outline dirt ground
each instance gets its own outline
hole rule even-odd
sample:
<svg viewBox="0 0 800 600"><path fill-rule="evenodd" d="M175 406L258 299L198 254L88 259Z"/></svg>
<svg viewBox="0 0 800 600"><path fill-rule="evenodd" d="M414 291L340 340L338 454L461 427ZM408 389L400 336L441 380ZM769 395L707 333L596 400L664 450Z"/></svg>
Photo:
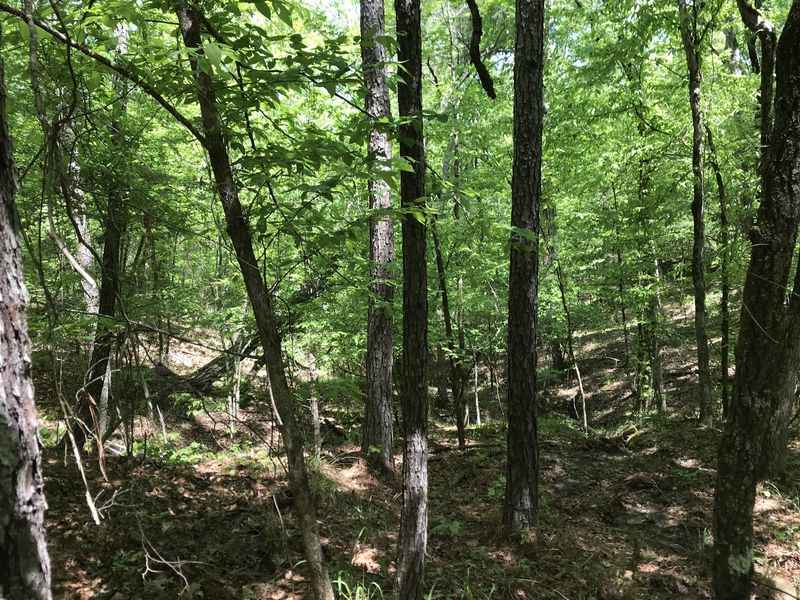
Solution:
<svg viewBox="0 0 800 600"><path fill-rule="evenodd" d="M541 471L541 524L527 539L505 539L498 532L505 466L503 413L491 390L481 390L483 424L469 428L469 447L461 452L455 448L455 428L445 419L434 418L431 427L429 544L426 581L432 598L487 599L628 599L709 598L712 504L718 429L700 427L694 418L691 349L677 347L667 352L665 377L671 415L633 416L629 373L622 367L619 334L602 333L580 337L578 344L592 435L585 435L567 413L568 400L578 392L574 381L550 381L543 393L540 429ZM45 451L46 492L49 505L48 532L57 598L128 600L141 598L272 599L308 598L300 544L276 436L268 422L268 409L258 401L242 411L233 436L224 414L212 407L188 417L172 410L166 414L168 441L158 428L141 420L137 424L139 439L133 456L105 456L103 476L96 456L85 461L87 486L102 520L94 525L86 500L86 489L75 464L50 446ZM357 456L358 406L347 412L323 398L323 455L311 478L330 569L342 598L381 598L391 591L400 497L399 481L374 479ZM760 486L756 509L758 570L800 584L800 458L794 445L786 480ZM54 437L55 414L44 405L45 438ZM770 598L768 579L759 577L756 598Z"/></svg>

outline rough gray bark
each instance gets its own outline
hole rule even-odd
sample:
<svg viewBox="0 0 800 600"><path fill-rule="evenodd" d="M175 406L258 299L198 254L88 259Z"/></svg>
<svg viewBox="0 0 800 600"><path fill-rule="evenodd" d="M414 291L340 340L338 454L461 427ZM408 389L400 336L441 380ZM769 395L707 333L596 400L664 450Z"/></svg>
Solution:
<svg viewBox="0 0 800 600"><path fill-rule="evenodd" d="M541 195L542 128L543 114L543 48L544 0L517 0L514 75L514 149L512 179L512 225L509 284L507 477L503 513L503 524L510 529L530 528L536 524L538 510L538 440L536 404L536 341L538 278L538 224Z"/></svg>
<svg viewBox="0 0 800 600"><path fill-rule="evenodd" d="M226 229L232 243L245 285L263 347L271 387L287 458L287 469L313 593L315 600L334 600L333 590L325 564L318 529L315 506L309 485L303 451L303 436L296 419L295 407L290 393L282 360L281 340L277 325L272 297L258 267L259 263L254 252L250 228L244 216L239 196L239 189L234 179L216 100L213 82L209 74L200 69L196 61L190 59L202 120L204 148L208 153L217 190L225 217ZM181 1L175 3L182 38L187 48L198 49L203 45L200 30L201 14Z"/></svg>
<svg viewBox="0 0 800 600"><path fill-rule="evenodd" d="M17 218L15 210L16 174L6 116L6 97L3 60L0 56L0 597L12 600L50 600L50 567L45 538L44 519L46 508L32 379L31 374L30 345L25 314L27 296L22 273L22 258L17 235Z"/></svg>
<svg viewBox="0 0 800 600"><path fill-rule="evenodd" d="M428 447L427 432L428 402L427 393L428 331L426 210L425 195L425 165L422 102L422 68L420 0L395 0L396 27L398 42L398 60L403 67L398 73L397 89L399 114L403 121L398 131L400 155L412 166L412 171L402 171L401 176L403 291L403 373L402 408L405 442L403 468L403 504L401 514L397 576L399 598L403 600L421 600L424 595L425 554L427 545L428 483L427 461Z"/></svg>
<svg viewBox="0 0 800 600"><path fill-rule="evenodd" d="M692 2L690 15L684 0L677 0L680 19L680 31L686 58L689 78L689 97L692 116L692 151L693 197L691 206L693 226L692 277L694 292L695 318L695 333L698 360L700 420L705 423L712 424L714 413L711 386L708 333L707 326L705 273L704 264L705 231L704 226L704 161L703 138L703 117L700 99L700 88L702 80L700 61L700 43L697 19L698 6Z"/></svg>
<svg viewBox="0 0 800 600"><path fill-rule="evenodd" d="M743 292L739 336L736 346L736 372L729 414L720 445L714 507L714 530L713 587L716 600L745 600L749 599L753 572L753 510L757 483L764 471L765 451L773 442L771 434L786 405L785 399L796 389L800 359L800 269L795 275L793 289L787 306L785 292L788 281L800 223L800 106L800 0L794 0L777 47L775 125L763 172L764 187L756 224L750 233L752 249Z"/></svg>
<svg viewBox="0 0 800 600"><path fill-rule="evenodd" d="M394 298L394 291L392 266L395 260L395 250L393 221L384 213L392 207L390 188L379 177L373 176L368 183L369 203L370 209L375 212L370 225L370 247L371 277L368 316L366 371L367 377L367 392L362 448L370 468L394 472L394 439L392 405L392 381L394 325L390 309ZM384 0L360 0L361 53L365 84L365 110L372 121L391 118L388 87L386 83L387 69L387 52L378 38L385 35ZM392 152L391 143L384 128L376 125L369 133L367 152L372 168L376 170L385 169Z"/></svg>

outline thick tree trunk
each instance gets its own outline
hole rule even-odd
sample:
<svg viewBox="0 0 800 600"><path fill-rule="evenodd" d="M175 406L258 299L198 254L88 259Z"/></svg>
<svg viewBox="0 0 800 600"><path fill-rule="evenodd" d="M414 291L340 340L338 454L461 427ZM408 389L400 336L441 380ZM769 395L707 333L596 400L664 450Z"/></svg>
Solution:
<svg viewBox="0 0 800 600"><path fill-rule="evenodd" d="M395 0L398 44L398 60L402 66L397 85L399 114L405 121L399 128L400 155L412 165L412 171L401 172L403 288L403 374L402 407L405 441L403 469L403 504L401 516L397 577L399 598L403 600L421 600L424 595L424 573L427 542L428 492L427 457L428 452L427 429L427 397L428 321L426 241L425 161L422 106L422 69L420 0Z"/></svg>
<svg viewBox="0 0 800 600"><path fill-rule="evenodd" d="M514 150L512 180L512 230L510 255L509 300L507 476L503 513L504 525L511 529L530 528L536 524L538 509L538 441L536 401L536 331L538 280L538 226L541 184L543 98L543 54L544 0L517 0L514 75Z"/></svg>
<svg viewBox="0 0 800 600"><path fill-rule="evenodd" d="M692 118L692 152L693 198L691 207L693 222L692 280L694 289L695 321L695 333L698 360L700 420L705 423L712 424L714 413L710 373L706 307L706 294L704 260L705 233L704 228L704 162L703 139L703 116L700 101L700 88L702 79L698 33L696 20L698 7L692 4L692 14L690 15L684 0L677 0L680 17L680 29L686 58L689 77L689 95Z"/></svg>
<svg viewBox="0 0 800 600"><path fill-rule="evenodd" d="M6 97L3 61L0 57L0 274L0 389L0 597L12 600L50 600L50 567L45 538L44 519L46 508L32 379L30 349L25 312L27 293L23 279L21 253L17 236L14 196L16 189L16 173L6 117Z"/></svg>
<svg viewBox="0 0 800 600"><path fill-rule="evenodd" d="M773 134L773 94L774 70L776 66L776 38L774 25L744 0L737 0L737 4L744 23L759 39L761 46L761 78L759 96L759 111L761 152L760 163L761 185L761 202L765 203L765 196L768 185L767 177L771 175L766 165L770 158L770 145ZM789 426L795 395L794 389L789 386L784 386L785 392L779 399L770 417L771 421L761 463L760 474L766 477L775 477L783 473L787 456L787 447L789 436ZM775 112L779 105L776 99Z"/></svg>
<svg viewBox="0 0 800 600"><path fill-rule="evenodd" d="M295 407L290 393L282 360L281 341L274 312L273 299L261 275L253 248L250 228L244 216L239 197L239 191L233 176L211 77L190 59L203 123L205 149L208 153L219 197L224 211L227 231L232 243L254 314L259 335L261 339L276 409L280 419L280 427L287 456L287 469L314 597L318 600L333 600L333 592L323 555L318 529L315 506L309 485L304 457L303 435L296 420ZM187 48L196 49L201 47L200 21L201 17L198 11L181 2L176 2L176 10L183 39Z"/></svg>
<svg viewBox="0 0 800 600"><path fill-rule="evenodd" d="M379 177L373 176L368 184L370 210L376 211L370 226L370 247L371 277L368 316L366 369L367 379L367 392L362 448L370 468L394 472L394 440L392 406L393 322L391 311L394 295L392 266L395 260L393 220L384 213L392 206L390 188ZM391 118L388 87L386 83L387 69L387 52L379 38L385 35L384 0L361 0L361 53L365 84L365 110L373 121ZM387 168L386 163L391 157L392 147L385 130L376 125L368 134L368 158L375 172Z"/></svg>
<svg viewBox="0 0 800 600"><path fill-rule="evenodd" d="M800 309L800 270L796 273L792 295L787 308L785 291L791 268L800 216L800 115L800 0L794 0L777 47L775 122L771 144L764 165L764 187L756 225L751 232L752 251L743 293L739 336L736 347L736 374L728 418L720 446L714 509L714 537L713 586L716 600L745 600L749 598L753 573L753 534L752 521L756 487L767 460L772 460L769 449L775 441L770 432L776 430L775 417L781 414L798 381Z"/></svg>

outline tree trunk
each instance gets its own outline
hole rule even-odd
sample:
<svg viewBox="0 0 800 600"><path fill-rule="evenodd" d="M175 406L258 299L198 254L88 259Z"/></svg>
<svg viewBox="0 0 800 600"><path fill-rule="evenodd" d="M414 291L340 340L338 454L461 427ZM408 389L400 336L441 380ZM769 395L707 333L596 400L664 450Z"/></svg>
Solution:
<svg viewBox="0 0 800 600"><path fill-rule="evenodd" d="M709 347L706 318L706 299L704 257L705 234L704 229L704 165L703 142L703 116L700 101L700 89L702 78L700 63L700 41L697 29L697 6L693 3L691 16L687 11L686 0L677 0L680 17L680 27L689 75L689 95L692 118L692 150L693 198L691 207L693 223L692 281L694 289L695 323L699 377L700 421L709 424L713 422L713 406L709 360Z"/></svg>
<svg viewBox="0 0 800 600"><path fill-rule="evenodd" d="M318 389L318 376L316 360L316 356L312 353L308 353L308 358L310 391L309 402L312 421L313 437L313 448L315 464L319 465L321 453L321 442L320 419Z"/></svg>
<svg viewBox="0 0 800 600"><path fill-rule="evenodd" d="M566 295L565 279L560 263L556 263L556 273L562 306L564 311L567 333L568 352L571 370L573 370L577 378L579 393L581 404L581 411L579 414L576 409L576 416L581 421L583 430L588 432L588 425L586 403L586 399L582 381L574 350L573 333L573 328L571 316L567 302Z"/></svg>
<svg viewBox="0 0 800 600"><path fill-rule="evenodd" d="M624 337L624 355L623 366L627 367L629 363L630 351L630 337L628 324L626 304L627 304L625 284L625 265L621 245L621 237L619 221L619 208L615 184L612 180L612 193L615 215L615 252L617 261L616 265L618 270L617 278L617 286L619 297L620 311Z"/></svg>
<svg viewBox="0 0 800 600"><path fill-rule="evenodd" d="M438 286L441 297L443 318L447 343L447 361L449 380L454 402L458 442L460 448L465 448L466 410L466 398L465 394L466 378L459 354L457 358L452 325L452 316L446 282L446 274L440 239L435 219L431 223L431 229L434 245ZM458 349L463 351L463 346Z"/></svg>
<svg viewBox="0 0 800 600"><path fill-rule="evenodd" d="M776 66L775 29L773 24L744 0L738 0L737 4L744 23L759 38L761 46L761 77L759 99L760 106L759 111L761 147L760 167L761 181L761 202L765 203L765 194L769 184L766 178L772 174L767 171L767 163L770 159L770 146L773 133L773 112L777 112L778 102L776 98L774 111L772 102L773 94L774 70ZM771 421L759 471L763 477L776 477L784 472L789 434L789 424L795 397L794 389L789 385L784 385L785 393L778 399L770 417ZM791 373L784 373L784 379L791 378Z"/></svg>
<svg viewBox="0 0 800 600"><path fill-rule="evenodd" d="M723 416L727 418L730 401L729 389L730 323L729 307L730 285L730 241L727 212L727 202L725 186L720 167L718 163L711 129L706 124L706 130L711 163L715 176L719 199L719 216L721 255L721 299L720 303L721 323L720 363L721 393Z"/></svg>
<svg viewBox="0 0 800 600"><path fill-rule="evenodd" d="M202 394L209 392L215 382L219 380L222 376L231 371L232 365L229 359L229 353L223 353L209 361L185 377L185 382L189 384L193 389ZM256 335L249 338L247 342L242 346L241 339L234 342L229 349L232 351L238 351L240 359L251 355L257 350L260 344L260 338Z"/></svg>
<svg viewBox="0 0 800 600"><path fill-rule="evenodd" d="M101 268L101 278L98 305L98 320L90 358L90 364L85 380L85 395L77 409L78 426L72 428L78 448L82 448L89 432L93 432L98 446L102 445L109 419L109 401L111 381L111 357L115 341L115 335L112 324L115 317L117 301L121 292L119 276L121 244L125 218L125 205L122 191L123 181L111 173L107 210L103 218L104 240ZM116 77L114 86L121 95L121 100L112 119L110 130L113 143L120 147L124 147L125 142L119 118L126 112L127 103L125 85L120 79ZM118 24L115 33L117 41L117 54L127 54L128 33L125 24Z"/></svg>
<svg viewBox="0 0 800 600"><path fill-rule="evenodd" d="M287 456L287 469L314 597L318 600L333 600L333 591L325 563L318 531L315 506L309 485L303 451L304 447L302 433L296 420L295 407L290 393L282 360L281 341L274 313L273 299L259 270L253 247L250 228L244 216L239 197L239 191L233 176L211 77L198 66L197 61L190 59L191 67L202 118L205 149L208 153L219 197L224 211L227 231L235 251L264 351L274 403L280 420L279 424ZM200 29L201 14L196 10L179 1L176 10L183 39L187 49L199 49L202 44Z"/></svg>
<svg viewBox="0 0 800 600"><path fill-rule="evenodd" d="M663 356L660 335L661 295L660 291L661 279L659 260L654 259L654 290L650 299L649 346L650 376L652 395L653 393L652 404L661 414L666 413L667 409L663 373Z"/></svg>
<svg viewBox="0 0 800 600"><path fill-rule="evenodd" d="M797 385L800 342L797 332L800 325L800 270L795 275L793 291L787 308L785 291L791 268L800 217L800 182L796 175L800 167L800 11L800 0L794 0L777 47L775 122L771 144L764 164L764 186L756 225L751 231L752 250L743 292L739 336L736 348L736 372L728 419L720 446L714 508L714 533L713 586L716 600L745 600L749 598L753 573L753 509L757 483L770 456L776 415L780 414Z"/></svg>
<svg viewBox="0 0 800 600"><path fill-rule="evenodd" d="M503 513L504 526L511 529L530 528L536 524L538 509L538 440L536 402L536 328L538 281L538 219L541 196L542 126L543 112L543 48L544 0L517 0L514 75L514 150L512 180L512 230L510 255L509 300L507 476Z"/></svg>
<svg viewBox="0 0 800 600"><path fill-rule="evenodd" d="M16 172L6 117L6 97L3 61L0 57L0 274L0 346L0 597L12 600L50 600L50 567L45 538L44 517L47 506L44 495L40 448L31 371L30 345L25 314L27 296L22 273L22 258L17 235L17 218L14 201L16 189Z"/></svg>
<svg viewBox="0 0 800 600"><path fill-rule="evenodd" d="M392 411L393 321L391 313L394 291L392 266L395 260L394 230L392 220L385 213L391 206L391 194L387 184L376 176L369 179L368 188L370 209L374 211L370 227L370 247L371 277L368 316L366 371L367 391L362 449L371 468L388 472L394 472L394 437ZM383 0L361 0L361 53L365 84L365 110L373 121L391 118L388 87L386 83L387 67L387 52L379 38L385 35ZM375 170L385 169L392 152L391 143L385 130L376 125L368 135L368 159Z"/></svg>
<svg viewBox="0 0 800 600"><path fill-rule="evenodd" d="M403 600L422 600L424 593L424 572L427 541L428 486L427 463L427 357L428 313L427 290L426 236L425 167L422 104L422 76L420 0L395 0L398 44L398 61L402 65L397 84L399 115L405 122L398 128L400 155L412 165L412 171L401 172L401 183L403 262L403 377L402 406L405 440L403 471L403 505L401 515L397 577L399 598Z"/></svg>
<svg viewBox="0 0 800 600"><path fill-rule="evenodd" d="M759 172L761 177L762 193L766 182L765 178L767 174L765 168L773 125L773 97L775 62L775 45L776 35L774 25L759 12L744 0L737 0L737 5L743 21L752 34L748 39L748 47L751 60L753 73L760 74L759 107L760 151ZM755 43L756 35L761 43L761 62L759 66ZM761 6L759 1L756 6Z"/></svg>

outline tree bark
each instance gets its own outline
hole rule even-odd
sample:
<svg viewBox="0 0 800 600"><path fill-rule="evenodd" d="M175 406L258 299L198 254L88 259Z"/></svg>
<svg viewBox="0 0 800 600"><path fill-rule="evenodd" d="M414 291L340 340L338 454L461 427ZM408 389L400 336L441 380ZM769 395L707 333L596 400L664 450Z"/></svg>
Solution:
<svg viewBox="0 0 800 600"><path fill-rule="evenodd" d="M691 16L687 9L686 0L677 0L680 19L680 30L686 58L689 77L689 97L692 116L692 152L693 198L691 207L693 222L692 280L694 289L695 321L695 333L697 348L699 379L700 421L709 424L713 422L713 406L709 359L709 347L707 327L704 257L705 236L704 225L704 162L703 139L703 116L700 101L700 88L702 80L700 61L700 42L697 21L698 7L693 3Z"/></svg>
<svg viewBox="0 0 800 600"><path fill-rule="evenodd" d="M394 277L392 266L395 260L394 228L392 220L386 213L392 206L390 188L376 175L370 178L368 185L369 207L374 212L370 226L370 246L371 280L369 293L366 369L367 379L367 392L362 449L371 468L390 473L395 470L392 401L393 334L394 330L391 308L394 298ZM391 118L389 91L386 83L387 69L387 52L379 38L385 35L384 0L360 0L361 53L365 84L365 110L374 124L379 120ZM384 128L376 124L369 133L367 149L369 162L375 171L387 168L386 163L391 157L391 143Z"/></svg>
<svg viewBox="0 0 800 600"><path fill-rule="evenodd" d="M0 56L0 274L0 398L0 597L12 600L48 600L52 597L50 590L50 567L45 538L44 519L46 507L41 466L41 453L31 371L30 345L25 314L27 291L23 281L21 252L17 235L17 218L14 200L16 189L16 171L6 117L6 96L3 61Z"/></svg>
<svg viewBox="0 0 800 600"><path fill-rule="evenodd" d="M510 255L509 298L507 477L503 513L504 525L511 529L530 528L536 524L538 509L538 441L536 401L536 345L538 274L538 226L541 184L543 98L543 50L544 0L517 0L514 75L514 149L512 179L512 227Z"/></svg>
<svg viewBox="0 0 800 600"><path fill-rule="evenodd" d="M749 598L753 573L753 510L757 483L763 473L772 437L776 415L780 416L798 381L797 371L800 360L800 270L795 275L793 290L787 307L785 291L789 276L800 222L800 181L797 176L800 166L800 0L794 0L777 47L775 122L771 144L764 165L764 187L756 224L751 231L752 250L743 292L739 336L736 347L736 371L729 415L720 445L714 508L714 532L713 587L716 600L745 600Z"/></svg>
<svg viewBox="0 0 800 600"><path fill-rule="evenodd" d="M428 491L427 456L428 452L427 429L427 399L428 321L426 239L425 161L422 104L422 68L420 0L395 0L396 27L398 42L398 60L401 65L397 87L399 113L402 123L399 128L399 153L412 167L412 171L402 171L401 178L403 289L403 374L402 407L405 441L403 469L403 491L397 576L399 598L403 600L421 600L424 595L425 554L427 543Z"/></svg>
<svg viewBox="0 0 800 600"><path fill-rule="evenodd" d="M227 232L231 240L254 314L259 335L261 339L275 405L280 420L279 424L287 456L287 469L314 597L318 600L334 600L333 591L323 556L316 516L316 510L309 486L304 456L303 436L296 419L295 407L290 393L282 360L281 341L274 312L273 299L259 270L252 242L251 231L242 211L238 187L234 179L217 105L212 79L209 74L200 69L196 60L190 59L191 67L202 119L204 147L208 154L225 219ZM201 14L181 1L176 3L176 10L182 37L187 48L196 50L202 47L200 28Z"/></svg>

